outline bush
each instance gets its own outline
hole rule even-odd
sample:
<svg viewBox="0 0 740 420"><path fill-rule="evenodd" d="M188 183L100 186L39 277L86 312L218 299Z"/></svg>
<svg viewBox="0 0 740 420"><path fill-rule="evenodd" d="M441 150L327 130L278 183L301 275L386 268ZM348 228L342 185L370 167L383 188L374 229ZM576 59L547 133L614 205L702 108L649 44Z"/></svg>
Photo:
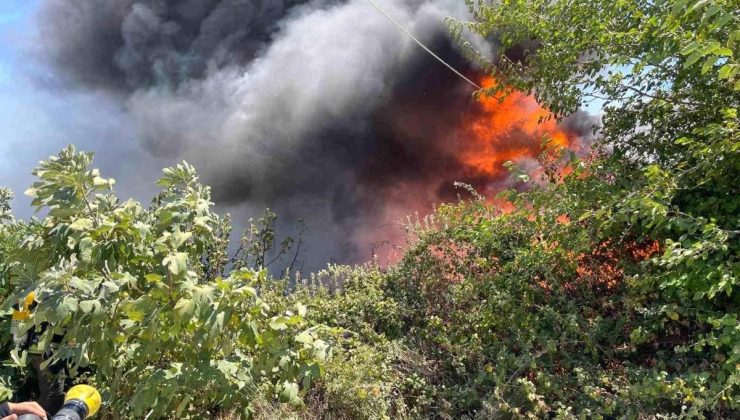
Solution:
<svg viewBox="0 0 740 420"><path fill-rule="evenodd" d="M101 390L107 403L103 415L163 417L174 413L179 417L198 416L205 412L236 410L247 413L256 394L267 383L276 399L297 406L313 380L319 376L330 350L327 343L319 338L321 326L307 327L305 306L299 305L276 312L258 296L258 289L268 281L267 272L241 268L228 272L225 251L230 228L227 220L212 214L209 189L200 185L193 168L186 164L165 170L159 184L163 189L148 210L133 201L120 202L111 190L114 181L100 177L98 170L90 169L92 154L78 153L71 146L38 167L34 173L39 179L28 192L37 208L49 210L46 218L29 223L20 242L4 235L5 243L12 243L2 265L15 292L6 306L35 290L39 304L23 328L27 329L49 324L40 339L40 346L47 348L52 334L64 335L63 346L54 353L54 360L65 360L73 374L81 368L92 368L91 379ZM24 354L12 353L17 365L25 365Z"/></svg>
<svg viewBox="0 0 740 420"><path fill-rule="evenodd" d="M167 170L159 184L164 188L147 210L134 201L119 202L111 191L111 182L89 168L92 158L69 147L34 171L41 180L33 185L34 205L48 209L45 219L19 223L6 217L0 235L6 308L34 289L39 305L23 328L49 324L40 341L46 347L51 333L64 334L64 342L53 358L66 361L72 372L88 370L86 379L103 390L107 417L197 417L207 413L264 418L478 418L531 416L629 416L719 413L726 416L735 413L738 395L736 366L737 324L731 300L716 296L693 308L681 302L667 281L690 256L675 264L668 231L640 232L629 218L595 216L596 202L615 196L613 188L578 160L568 176L522 193L509 192L507 198L515 210L505 213L480 198L441 206L427 222L407 226L412 245L396 266L332 266L306 278L273 280L266 271L226 257L230 221L210 212L209 193L187 163ZM6 328L5 347L18 366L24 366L24 354L12 349ZM18 375L8 370L2 392L9 394Z"/></svg>

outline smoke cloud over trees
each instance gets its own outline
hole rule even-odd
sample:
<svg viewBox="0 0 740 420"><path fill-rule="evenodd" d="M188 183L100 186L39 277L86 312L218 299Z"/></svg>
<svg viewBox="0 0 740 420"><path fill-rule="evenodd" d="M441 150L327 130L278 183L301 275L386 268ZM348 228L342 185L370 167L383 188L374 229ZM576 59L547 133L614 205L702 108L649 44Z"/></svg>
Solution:
<svg viewBox="0 0 740 420"><path fill-rule="evenodd" d="M473 89L436 62L364 0L335 1L213 0L166 1L162 0L48 0L39 14L41 36L37 50L54 71L57 81L67 88L101 92L119 100L135 123L142 153L165 160L189 160L202 173L205 183L213 186L215 201L253 213L269 205L285 220L305 219L310 253L318 252L317 259L355 260L368 257L372 241L384 239L382 232L393 218L450 197L453 181L463 181L450 148L454 146L462 116L470 109ZM389 14L467 74L475 73L450 42L445 17L469 18L466 5L458 0L395 0L381 2ZM421 185L429 185L422 191L397 191L389 195L389 187ZM392 195L418 195L396 203L387 203ZM479 47L493 51L494 46L474 37Z"/></svg>

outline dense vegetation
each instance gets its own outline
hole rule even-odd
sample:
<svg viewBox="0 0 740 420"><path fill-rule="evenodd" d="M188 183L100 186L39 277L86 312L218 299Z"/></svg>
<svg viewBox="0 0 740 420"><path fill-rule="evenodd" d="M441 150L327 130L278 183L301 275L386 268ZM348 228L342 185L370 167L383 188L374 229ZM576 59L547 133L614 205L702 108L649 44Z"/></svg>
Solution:
<svg viewBox="0 0 740 420"><path fill-rule="evenodd" d="M592 155L580 158L548 146L541 155L545 174L525 190L504 193L515 209L505 213L482 198L441 206L432 216L407 227L411 243L403 259L391 268L334 266L312 276L275 278L260 267L272 241L270 219L247 238L237 259L227 255L230 221L211 212L210 194L187 164L164 170L162 190L149 207L115 198L110 181L91 168L91 156L68 148L33 171L39 179L28 192L46 217L15 222L7 206L11 192L0 191L0 277L6 308L33 289L41 303L26 327L47 321L67 339L58 354L104 391L105 413L113 417L203 417L204 411L261 417L382 418L644 417L669 416L732 418L740 415L740 301L739 286L740 138L738 132L738 9L734 0L554 0L510 1L472 4L475 22L451 22L452 30L469 54L506 86L531 93L560 117L597 97L604 105L603 121ZM520 60L487 61L463 41L466 29L500 39L502 52L514 46L531 45ZM17 370L5 370L3 381L9 394L19 378ZM4 351L21 367L25 357L6 345Z"/></svg>

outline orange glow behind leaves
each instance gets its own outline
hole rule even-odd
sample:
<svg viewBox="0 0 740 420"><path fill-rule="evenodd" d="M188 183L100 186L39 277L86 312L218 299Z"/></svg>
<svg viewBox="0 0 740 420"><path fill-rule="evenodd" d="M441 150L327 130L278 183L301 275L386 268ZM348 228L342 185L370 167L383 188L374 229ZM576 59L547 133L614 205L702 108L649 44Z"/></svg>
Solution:
<svg viewBox="0 0 740 420"><path fill-rule="evenodd" d="M464 130L466 143L459 156L460 161L464 164L470 175L494 178L506 177L507 171L503 166L506 161L515 161L523 157L535 158L542 152L542 140L547 137L551 139L552 144L564 148L571 146L575 138L559 128L556 120L551 118L551 113L539 105L534 98L518 91L514 91L501 100L501 96L483 96L479 97L480 111L466 119ZM496 82L492 77L486 77L481 84L484 88L493 87Z"/></svg>
<svg viewBox="0 0 740 420"><path fill-rule="evenodd" d="M380 244L385 242L396 245L404 243L404 233L398 228L400 220L406 220L407 215L423 217L432 211L433 204L453 201L465 192L450 188L456 180L470 185L501 213L506 214L516 210L514 204L497 194L509 188L521 187L521 183L511 177L508 169L503 165L508 161L515 163L535 181L547 175L546 168L565 176L571 169L560 164L549 151L543 159L539 159L543 152L543 140L549 139L552 148L577 150L581 143L580 134L559 123L548 110L539 105L534 97L518 91L513 91L505 96L482 96L463 107L452 109L432 107L419 109L412 103L406 108L401 107L395 111L391 126L397 128L401 141L409 141L408 146L395 148L411 159L418 159L418 165L412 165L407 178L393 178L372 193L373 199L383 203L381 213L374 224L361 227L355 235L356 242L362 244ZM373 247L373 252L381 266L395 262L401 253L389 246ZM497 82L491 76L480 79L480 86L491 88ZM380 165L371 172L374 182L383 174L384 166ZM566 224L570 222L568 215L562 215L556 222ZM446 112L462 114L453 120L446 119Z"/></svg>

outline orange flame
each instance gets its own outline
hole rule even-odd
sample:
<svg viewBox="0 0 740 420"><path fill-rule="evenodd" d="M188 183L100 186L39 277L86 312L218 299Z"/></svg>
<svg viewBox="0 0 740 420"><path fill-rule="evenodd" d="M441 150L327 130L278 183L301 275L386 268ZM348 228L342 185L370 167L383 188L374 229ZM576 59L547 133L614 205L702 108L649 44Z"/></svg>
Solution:
<svg viewBox="0 0 740 420"><path fill-rule="evenodd" d="M432 211L433 204L454 200L459 191L451 187L456 180L471 185L501 212L507 213L515 210L513 204L496 195L503 190L512 186L508 171L503 165L508 161L512 161L526 171L533 178L546 172L538 158L543 151L543 140L547 138L554 147L577 149L581 140L578 133L570 131L553 118L550 112L539 105L534 97L515 90L506 96L481 96L478 101L457 109L441 108L438 103L417 102L401 103L390 115L389 126L400 141L400 145L388 150L401 152L400 157L417 160L403 176L390 177L383 183L384 165L371 166L372 188L364 192L375 203L382 203L372 224L362 225L355 233L356 242L363 245L388 243L403 246L403 232L398 226L398 220L422 218ZM373 246L373 252L381 264L395 262L398 257L397 249L385 245L378 247ZM492 88L496 82L491 76L481 80L481 87ZM383 158L393 160L397 155L390 153L372 162L383 163ZM564 215L558 218L558 223L569 223L568 217ZM568 167L557 168L562 175L568 173Z"/></svg>
<svg viewBox="0 0 740 420"><path fill-rule="evenodd" d="M460 161L466 168L470 175L486 178L501 178L508 175L503 163L525 157L536 158L542 150L542 140L547 137L557 147L569 147L575 139L560 128L550 112L540 106L534 98L518 91L514 91L507 96L481 96L479 100L480 112L470 116L464 123L465 144L459 156ZM491 76L481 81L484 88L493 87L496 82Z"/></svg>

